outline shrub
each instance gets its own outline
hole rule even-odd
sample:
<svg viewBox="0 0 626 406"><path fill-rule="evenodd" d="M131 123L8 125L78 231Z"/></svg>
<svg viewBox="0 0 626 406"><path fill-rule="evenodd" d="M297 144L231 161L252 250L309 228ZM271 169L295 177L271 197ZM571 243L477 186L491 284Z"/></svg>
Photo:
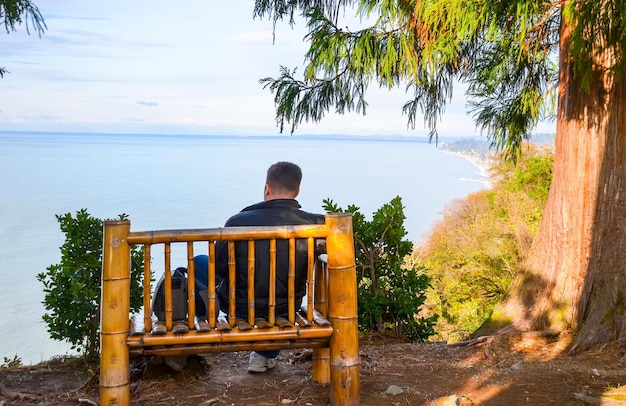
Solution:
<svg viewBox="0 0 626 406"><path fill-rule="evenodd" d="M404 238L406 234L404 223L405 218L401 198L396 196L391 202L384 205L373 214L372 220L368 221L355 205L350 205L344 210L329 199L324 199L324 209L328 212L352 212L356 261L359 328L363 331L375 330L382 333L387 330L392 330L396 336L403 336L412 340L424 340L434 333L433 326L437 315L426 318L417 316L426 298L425 291L429 285L430 279L424 273L424 268L418 265L408 264L405 260L412 250L413 244Z"/></svg>
<svg viewBox="0 0 626 406"><path fill-rule="evenodd" d="M43 302L47 312L42 317L47 325L50 337L56 340L69 342L73 350L75 349L87 358L97 357L99 346L99 334L103 227L104 221L93 217L83 208L74 217L69 213L62 215L55 215L65 236L65 241L61 247L61 263L47 267L47 273L38 273L37 278L44 286L45 297ZM131 310L137 311L142 305L143 251L135 247L131 253ZM121 214L118 219L125 219L127 215Z"/></svg>

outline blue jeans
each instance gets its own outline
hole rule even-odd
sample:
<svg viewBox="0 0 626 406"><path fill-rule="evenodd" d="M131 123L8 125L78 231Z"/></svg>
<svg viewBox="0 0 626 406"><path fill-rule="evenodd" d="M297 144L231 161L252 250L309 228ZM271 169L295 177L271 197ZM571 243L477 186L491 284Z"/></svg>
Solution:
<svg viewBox="0 0 626 406"><path fill-rule="evenodd" d="M194 257L195 280L196 286L201 290L208 288L208 255L198 255Z"/></svg>
<svg viewBox="0 0 626 406"><path fill-rule="evenodd" d="M208 284L208 255L198 255L194 257L195 282L197 291L202 290L207 288ZM273 350L269 351L254 351L267 358L271 358L272 359L277 357L280 351L278 350Z"/></svg>
<svg viewBox="0 0 626 406"><path fill-rule="evenodd" d="M254 351L257 353L267 358L273 359L277 357L280 351L281 350L272 350L268 351Z"/></svg>

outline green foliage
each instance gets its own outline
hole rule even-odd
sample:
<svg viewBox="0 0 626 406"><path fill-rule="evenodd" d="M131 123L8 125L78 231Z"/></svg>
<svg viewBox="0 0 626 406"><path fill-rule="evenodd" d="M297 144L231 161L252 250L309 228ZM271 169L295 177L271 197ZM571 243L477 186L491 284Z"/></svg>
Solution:
<svg viewBox="0 0 626 406"><path fill-rule="evenodd" d="M530 145L528 151L520 157L521 161L516 165L504 160L500 160L498 166L491 171L496 172L495 176L499 177L504 186L510 193L522 192L539 202L546 202L552 179L552 171L554 164L554 156L549 150L544 148L543 151L537 151Z"/></svg>
<svg viewBox="0 0 626 406"><path fill-rule="evenodd" d="M16 367L20 367L22 366L22 362L21 358L16 355L12 358L13 359L5 357L3 358L3 362L0 366L0 370L1 369Z"/></svg>
<svg viewBox="0 0 626 406"><path fill-rule="evenodd" d="M47 273L38 273L37 278L44 286L45 297L43 302L47 311L41 318L46 322L51 339L70 342L72 349L76 349L87 357L96 357L99 349L99 336L103 227L104 221L92 216L83 208L74 217L69 213L56 216L61 230L65 235L65 243L60 247L61 255L61 263L47 267ZM135 248L131 251L131 309L137 311L142 305L143 251ZM125 219L127 215L121 214L118 219Z"/></svg>
<svg viewBox="0 0 626 406"><path fill-rule="evenodd" d="M432 279L428 294L427 305L430 311L441 315L435 328L439 338L452 342L466 339L490 317L498 301L503 298L527 253L538 228L552 176L553 153L548 149L538 150L529 147L521 149L525 152L515 165L502 157L492 168L494 187L470 195L464 199L454 201L445 208L442 220L435 225L425 241L416 251L416 260L425 263L427 273Z"/></svg>
<svg viewBox="0 0 626 406"><path fill-rule="evenodd" d="M44 19L37 6L31 0L0 0L0 25L4 25L6 32L16 31L16 25L20 25L24 22L27 30L29 33L32 26L40 35L46 28Z"/></svg>
<svg viewBox="0 0 626 406"><path fill-rule="evenodd" d="M0 0L0 25L4 25L6 32L16 31L16 26L25 23L27 32L30 33L31 28L35 30L40 36L47 28L43 17L38 8L29 0ZM0 77L9 72L4 68L0 66Z"/></svg>
<svg viewBox="0 0 626 406"><path fill-rule="evenodd" d="M298 14L306 20L308 32L304 39L309 42L303 81L295 77L296 71L282 67L278 78L265 77L261 83L275 93L276 119L282 132L285 123L291 123L291 132L303 121L320 121L331 108L340 113L355 111L365 114L367 89L372 81L390 90L403 84L410 98L402 108L410 127L414 127L417 115L422 113L431 138L437 136L436 127L452 95L453 82L467 83L468 104L478 126L490 139L497 150L506 152L508 158L514 160L518 155L523 141L528 139L538 120L553 116L556 106L556 86L558 79L557 57L561 19L560 3L551 1L514 0L509 2L485 0L471 2L442 0L412 1L377 1L367 0L335 1L277 1L255 0L254 17L269 18L275 23L286 18L293 25ZM621 6L608 13L606 1L599 6L579 6L590 16L598 13L606 18L606 26L613 29L612 44L620 41ZM573 17L577 22L584 21L584 29L589 30L592 20L575 11ZM359 20L357 29L354 20Z"/></svg>
<svg viewBox="0 0 626 406"><path fill-rule="evenodd" d="M401 198L396 196L390 203L385 204L373 214L373 219L369 222L356 206L350 205L344 210L329 199L324 199L324 209L328 212L350 212L353 216L353 229L354 233L358 290L357 294L358 300L359 326L361 330L374 330L381 332L390 327L397 336L404 336L412 340L424 340L433 334L433 325L436 320L436 315L427 318L418 316L426 298L425 291L429 285L429 278L425 275L423 266L413 266L405 261L413 248L413 244L404 238L406 234L404 223L405 218Z"/></svg>

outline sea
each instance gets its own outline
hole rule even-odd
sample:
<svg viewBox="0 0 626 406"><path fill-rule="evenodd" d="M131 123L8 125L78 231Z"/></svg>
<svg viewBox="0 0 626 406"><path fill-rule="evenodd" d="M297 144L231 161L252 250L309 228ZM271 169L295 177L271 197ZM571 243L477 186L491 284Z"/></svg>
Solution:
<svg viewBox="0 0 626 406"><path fill-rule="evenodd" d="M68 343L51 339L41 315L45 314L43 286L35 276L61 261L60 249L65 237L55 216L86 209L94 218L109 219L125 213L131 221L131 229L140 230L219 227L232 215L248 205L262 200L266 169L276 161L292 161L302 168L303 178L298 199L304 210L323 213L323 199L331 199L342 208L354 203L369 220L376 210L397 196L402 198L406 220L407 238L417 244L440 217L447 203L487 187L489 182L484 168L458 154L446 153L424 138L404 136L288 136L246 136L64 133L0 132L0 339L0 363L17 358L25 365L32 365L58 356L75 355Z"/></svg>

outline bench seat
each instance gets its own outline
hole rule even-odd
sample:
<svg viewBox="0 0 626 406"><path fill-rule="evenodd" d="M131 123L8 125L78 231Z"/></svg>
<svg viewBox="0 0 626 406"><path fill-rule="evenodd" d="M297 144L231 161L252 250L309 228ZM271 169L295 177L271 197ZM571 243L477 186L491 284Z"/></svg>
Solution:
<svg viewBox="0 0 626 406"><path fill-rule="evenodd" d="M283 327L275 326L260 328L252 326L248 329L240 330L239 328L219 330L217 327L208 331L192 330L184 334L175 334L170 331L164 334L145 333L142 322L131 316L131 330L127 340L130 357L149 356L185 355L220 352L253 350L297 349L304 348L328 348L333 331L332 325L324 319L319 320L323 325L306 323L302 326L296 322L292 327Z"/></svg>

